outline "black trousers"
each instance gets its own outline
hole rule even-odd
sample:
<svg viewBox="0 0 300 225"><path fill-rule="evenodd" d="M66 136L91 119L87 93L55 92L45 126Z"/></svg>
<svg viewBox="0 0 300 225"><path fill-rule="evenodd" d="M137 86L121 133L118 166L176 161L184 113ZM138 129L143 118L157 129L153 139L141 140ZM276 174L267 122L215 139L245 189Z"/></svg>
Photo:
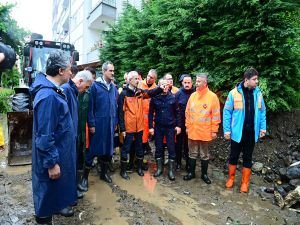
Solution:
<svg viewBox="0 0 300 225"><path fill-rule="evenodd" d="M188 138L186 132L186 127L182 128L181 132L178 136L177 134L177 141L175 145L176 153L176 160L177 164L181 165L182 156L182 152L184 153L184 157L187 158L188 156L189 149L188 148Z"/></svg>
<svg viewBox="0 0 300 225"><path fill-rule="evenodd" d="M240 153L242 152L244 154L242 155L243 161L243 167L250 168L252 167L252 158L253 152L255 145L255 141L254 132L249 132L251 133L243 133L243 135L240 143L231 140L231 150L229 158L229 164L236 165L237 165Z"/></svg>

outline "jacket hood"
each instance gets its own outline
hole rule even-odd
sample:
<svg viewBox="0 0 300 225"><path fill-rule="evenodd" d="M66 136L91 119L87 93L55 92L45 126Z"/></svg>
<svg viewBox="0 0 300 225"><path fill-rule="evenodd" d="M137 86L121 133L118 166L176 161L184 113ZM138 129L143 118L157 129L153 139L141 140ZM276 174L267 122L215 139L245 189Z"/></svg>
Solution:
<svg viewBox="0 0 300 225"><path fill-rule="evenodd" d="M56 90L58 90L58 88L51 82L47 79L46 80L46 75L42 73L38 73L33 84L31 86L29 90L32 97L34 98L36 94L40 89L44 88L48 88Z"/></svg>

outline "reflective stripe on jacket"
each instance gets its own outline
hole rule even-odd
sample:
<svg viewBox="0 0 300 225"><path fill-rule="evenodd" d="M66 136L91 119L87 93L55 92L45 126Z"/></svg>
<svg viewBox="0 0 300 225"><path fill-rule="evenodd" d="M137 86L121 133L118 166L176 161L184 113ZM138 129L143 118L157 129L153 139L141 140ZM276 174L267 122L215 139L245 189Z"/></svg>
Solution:
<svg viewBox="0 0 300 225"><path fill-rule="evenodd" d="M221 122L220 113L220 109L219 100L216 94L211 91L207 87L203 90L194 92L190 97L188 101L185 113L186 119L186 129L188 129L188 138L192 140L211 141L212 139L212 133L218 132L219 124Z"/></svg>
<svg viewBox="0 0 300 225"><path fill-rule="evenodd" d="M231 134L231 139L239 143L241 141L245 116L245 104L244 97L242 89L241 84L240 84L232 90L230 92L225 103L223 111L223 128L224 134L229 133ZM255 139L256 143L258 139L260 131L266 131L266 109L263 97L260 90L257 86L253 91L254 101L255 118L254 119Z"/></svg>

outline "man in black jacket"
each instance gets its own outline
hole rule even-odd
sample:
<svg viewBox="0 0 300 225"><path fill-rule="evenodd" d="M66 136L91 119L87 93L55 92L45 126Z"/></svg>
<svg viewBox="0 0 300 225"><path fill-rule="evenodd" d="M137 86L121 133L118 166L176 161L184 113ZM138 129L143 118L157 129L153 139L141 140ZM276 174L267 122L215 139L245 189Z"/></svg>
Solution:
<svg viewBox="0 0 300 225"><path fill-rule="evenodd" d="M149 132L151 135L155 135L155 143L156 147L155 156L157 164L157 170L154 175L154 177L160 176L163 172L163 162L162 158L163 154L163 140L164 136L166 136L168 152L169 154L169 169L168 176L171 181L175 180L174 170L175 156L176 158L175 149L175 143L174 138L176 134L178 135L181 131L181 118L179 113L179 109L174 96L170 91L165 89L163 93L151 99L150 103L149 116ZM155 124L155 128L153 128L154 122ZM153 118L155 113L155 119Z"/></svg>

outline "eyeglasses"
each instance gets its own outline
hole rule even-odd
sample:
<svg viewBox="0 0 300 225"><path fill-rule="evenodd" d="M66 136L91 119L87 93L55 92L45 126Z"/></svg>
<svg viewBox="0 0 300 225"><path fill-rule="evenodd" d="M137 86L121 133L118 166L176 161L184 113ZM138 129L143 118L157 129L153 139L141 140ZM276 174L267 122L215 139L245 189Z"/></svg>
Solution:
<svg viewBox="0 0 300 225"><path fill-rule="evenodd" d="M114 72L114 70L107 70L110 72Z"/></svg>

